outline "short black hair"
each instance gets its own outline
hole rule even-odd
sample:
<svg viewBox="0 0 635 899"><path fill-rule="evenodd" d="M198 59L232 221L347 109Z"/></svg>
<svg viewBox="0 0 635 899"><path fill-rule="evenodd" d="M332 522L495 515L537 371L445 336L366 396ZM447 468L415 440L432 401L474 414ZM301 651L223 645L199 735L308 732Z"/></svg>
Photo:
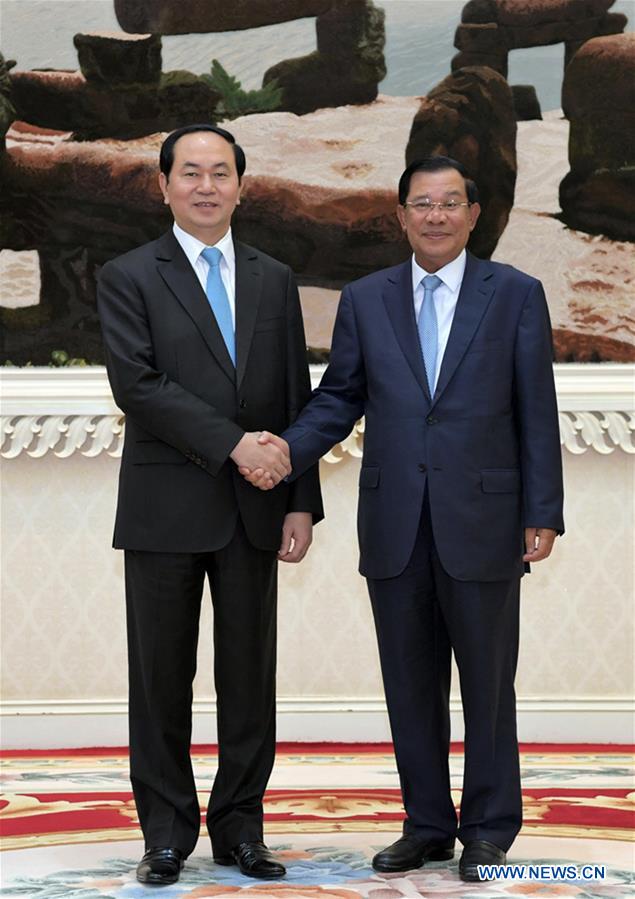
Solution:
<svg viewBox="0 0 635 899"><path fill-rule="evenodd" d="M406 202L412 177L416 172L434 172L449 169L453 169L459 172L465 181L467 199L470 204L479 202L479 192L476 184L470 177L464 165L453 158L441 155L434 155L415 160L407 166L400 178L398 188L399 203L403 206Z"/></svg>
<svg viewBox="0 0 635 899"><path fill-rule="evenodd" d="M231 145L234 153L237 172L239 181L244 173L246 166L246 161L244 151L229 131L214 125L202 123L184 126L172 132L166 137L161 146L159 160L160 170L168 180L173 165L175 145L180 138L187 134L201 132L211 132L220 136Z"/></svg>

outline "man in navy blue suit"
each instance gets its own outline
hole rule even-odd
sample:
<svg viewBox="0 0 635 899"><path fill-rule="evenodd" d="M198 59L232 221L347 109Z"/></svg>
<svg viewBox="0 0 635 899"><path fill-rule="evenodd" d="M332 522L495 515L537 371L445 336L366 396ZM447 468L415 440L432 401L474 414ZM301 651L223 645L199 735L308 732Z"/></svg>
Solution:
<svg viewBox="0 0 635 899"><path fill-rule="evenodd" d="M372 859L376 871L394 872L453 857L455 836L464 844L458 872L465 881L480 880L478 865L505 863L506 854L521 826L522 813L514 686L518 647L519 585L525 567L550 555L556 535L563 532L563 486L549 314L541 282L509 266L476 259L465 249L480 212L477 188L457 161L438 155L410 164L400 179L397 215L414 253L407 262L360 279L344 288L335 324L330 362L318 389L293 425L285 431L295 478L350 432L355 421L365 415L364 453L360 475L358 521L362 574L366 576L376 625L384 684L406 815L403 837ZM465 728L465 768L459 826L451 797L448 759L450 734L449 697L451 652L459 669ZM241 472L264 490L274 485L263 470ZM267 433L261 437L287 447L281 439Z"/></svg>

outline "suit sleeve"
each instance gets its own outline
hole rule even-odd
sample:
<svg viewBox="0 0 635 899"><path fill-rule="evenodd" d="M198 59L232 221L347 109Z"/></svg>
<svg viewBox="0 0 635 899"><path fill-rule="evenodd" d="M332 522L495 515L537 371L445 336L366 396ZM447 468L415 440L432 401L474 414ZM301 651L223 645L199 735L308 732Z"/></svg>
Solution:
<svg viewBox="0 0 635 899"><path fill-rule="evenodd" d="M523 527L552 528L564 534L562 465L557 404L552 361L552 336L547 303L541 282L533 281L521 311L516 340L514 362L514 398L520 441L520 452L523 487Z"/></svg>
<svg viewBox="0 0 635 899"><path fill-rule="evenodd" d="M294 423L311 396L311 385L307 359L307 349L298 289L292 273L289 269L287 287L287 402L286 415L288 424ZM312 512L314 525L323 519L324 515L319 478L319 467L317 461L290 485L287 512Z"/></svg>
<svg viewBox="0 0 635 899"><path fill-rule="evenodd" d="M350 287L346 287L342 293L334 328L330 361L319 386L295 422L282 436L289 442L293 469L291 478L297 477L318 460L336 444L347 437L356 421L363 416L366 397L366 377Z"/></svg>
<svg viewBox="0 0 635 899"><path fill-rule="evenodd" d="M152 336L145 305L140 287L114 260L104 265L98 281L97 300L105 348L107 369L114 398L120 409L151 434L181 451L188 457L206 460L205 468L212 476L217 473L245 431L210 405L175 382L155 367Z"/></svg>

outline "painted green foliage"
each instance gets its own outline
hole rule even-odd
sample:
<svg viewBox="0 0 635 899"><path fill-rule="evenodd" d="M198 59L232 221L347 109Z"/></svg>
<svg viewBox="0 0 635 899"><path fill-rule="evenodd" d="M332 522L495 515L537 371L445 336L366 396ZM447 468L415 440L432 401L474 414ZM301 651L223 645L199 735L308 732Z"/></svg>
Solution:
<svg viewBox="0 0 635 899"><path fill-rule="evenodd" d="M232 119L242 115L275 111L280 106L282 99L282 92L275 81L270 82L262 88L258 90L245 91L238 80L227 72L218 59L212 59L211 75L202 75L201 79L205 81L222 96L216 110L217 114L224 114L227 118Z"/></svg>

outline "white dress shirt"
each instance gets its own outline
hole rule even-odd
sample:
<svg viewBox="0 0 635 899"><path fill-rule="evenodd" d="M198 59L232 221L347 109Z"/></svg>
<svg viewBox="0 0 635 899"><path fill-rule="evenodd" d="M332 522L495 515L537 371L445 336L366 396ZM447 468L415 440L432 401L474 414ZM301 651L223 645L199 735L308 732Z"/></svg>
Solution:
<svg viewBox="0 0 635 899"><path fill-rule="evenodd" d="M235 254L231 229L230 227L225 235L213 246L219 249L221 253L220 268L220 275L228 297L232 318L232 322L235 329ZM184 252L205 292L209 266L207 262L201 255L202 251L209 246L184 230L174 222L173 232Z"/></svg>
<svg viewBox="0 0 635 899"><path fill-rule="evenodd" d="M435 291L433 295L438 327L438 348L434 378L434 383L437 384L442 362L455 312L457 302L466 266L466 253L465 248L455 259L438 270L434 274L441 279L442 283ZM418 265L413 254L412 261L412 276L415 318L418 322L423 300L424 290L421 280L427 275L431 274Z"/></svg>

